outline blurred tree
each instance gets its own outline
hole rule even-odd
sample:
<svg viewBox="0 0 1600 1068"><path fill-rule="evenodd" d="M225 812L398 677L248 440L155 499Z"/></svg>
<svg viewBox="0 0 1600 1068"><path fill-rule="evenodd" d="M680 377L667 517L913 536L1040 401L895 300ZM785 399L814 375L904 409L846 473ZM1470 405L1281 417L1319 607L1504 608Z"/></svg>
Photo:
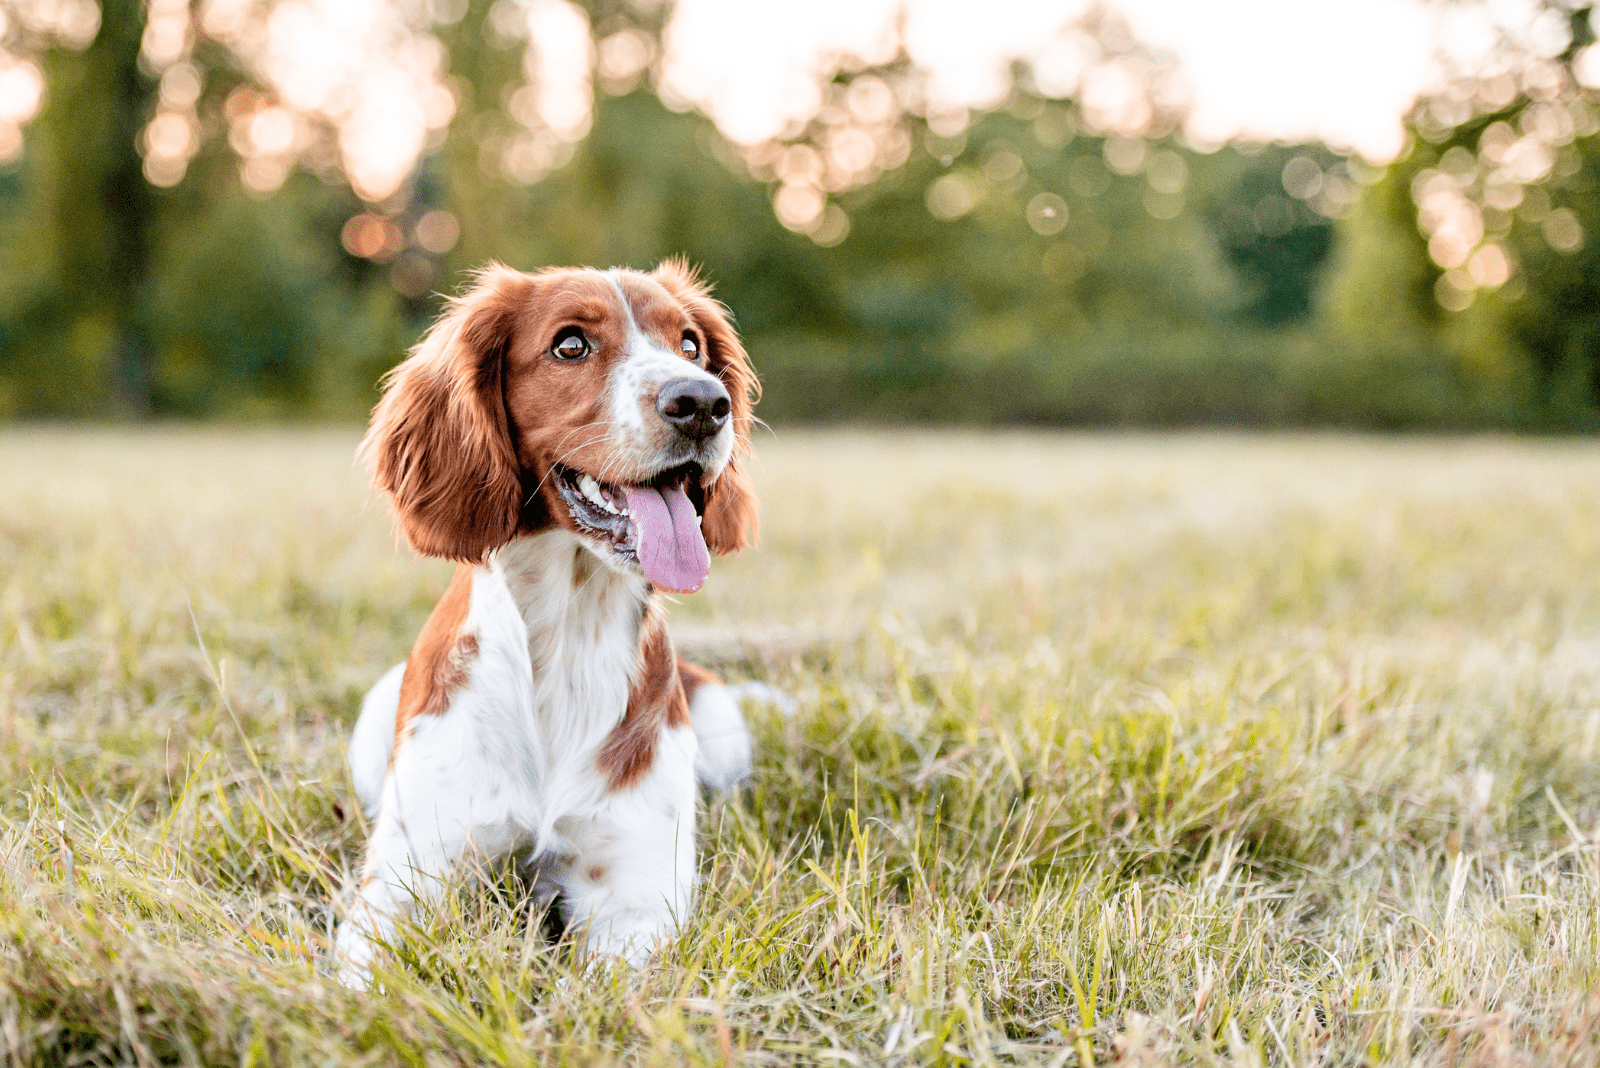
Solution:
<svg viewBox="0 0 1600 1068"><path fill-rule="evenodd" d="M1489 315L1498 320L1500 329L1529 356L1550 423L1595 428L1600 399L1600 240L1600 206L1593 192L1600 181L1600 137L1592 135L1575 141L1570 147L1569 164L1527 199L1506 239L1507 256L1516 263L1520 277L1486 298Z"/></svg>
<svg viewBox="0 0 1600 1068"><path fill-rule="evenodd" d="M1526 426L1594 428L1600 401L1600 345L1596 324L1600 285L1591 238L1600 222L1593 194L1600 177L1595 150L1600 128L1600 52L1595 44L1593 6L1551 2L1539 18L1503 24L1493 60L1459 72L1440 94L1417 105L1411 143L1344 228L1346 252L1329 304L1343 330L1370 335L1376 330L1411 337L1411 352L1431 346L1440 359L1455 361L1478 383L1474 404Z"/></svg>
<svg viewBox="0 0 1600 1068"><path fill-rule="evenodd" d="M1243 315L1260 326L1273 327L1303 321L1311 315L1318 274L1332 248L1332 220L1307 205L1305 197L1294 196L1285 188L1286 182L1303 194L1312 182L1320 182L1324 171L1337 165L1332 153L1273 146L1256 154L1208 209L1208 221L1219 236L1229 264L1237 271L1250 297Z"/></svg>
<svg viewBox="0 0 1600 1068"><path fill-rule="evenodd" d="M660 81L666 8L615 0L435 0L422 6L243 3L227 7L176 0L107 0L95 33L90 0L58 0L49 10L75 14L30 44L49 89L18 164L0 165L0 409L27 413L360 414L372 401L372 384L437 309L437 295L481 262L643 264L680 252L700 261L733 307L769 386L768 417L1171 424L1205 422L1373 425L1583 425L1595 409L1594 261L1583 236L1595 232L1592 96L1573 73L1593 56L1588 16L1564 10L1525 69L1467 77L1418 109L1411 152L1385 174L1313 146L1240 146L1202 154L1183 147L1172 65L1099 10L1064 30L1073 65L1012 68L1010 96L987 114L949 106L899 45L870 61L840 57L812 115L764 142L736 146ZM352 46L309 66L272 43L325 30L308 15L347 21ZM1114 107L1078 90L1102 74L1129 88ZM378 129L395 152L362 156ZM14 132L0 120L0 159Z"/></svg>
<svg viewBox="0 0 1600 1068"><path fill-rule="evenodd" d="M33 373L19 376L30 381L36 404L78 412L101 410L108 400L126 414L141 415L151 412L151 349L142 301L153 231L161 225L152 191L144 179L134 141L153 102L153 83L138 67L143 11L142 0L104 0L98 33L83 51L52 50L44 57L50 98L35 127L25 172L17 178L25 203L17 205L27 222L12 225L17 257L11 267L28 281L8 291L12 304L6 317L19 325L15 347L8 345L7 362L33 361Z"/></svg>

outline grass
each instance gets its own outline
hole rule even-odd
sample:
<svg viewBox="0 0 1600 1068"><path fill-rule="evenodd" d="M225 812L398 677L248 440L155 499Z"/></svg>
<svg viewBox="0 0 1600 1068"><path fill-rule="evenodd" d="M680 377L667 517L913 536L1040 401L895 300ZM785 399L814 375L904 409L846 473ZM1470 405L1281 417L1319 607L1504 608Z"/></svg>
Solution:
<svg viewBox="0 0 1600 1068"><path fill-rule="evenodd" d="M707 590L673 609L679 648L736 678L766 678L798 698L798 712L750 707L759 760L752 785L704 806L700 907L680 938L647 974L579 974L510 878L460 891L408 933L372 995L347 992L327 977L327 937L339 888L365 838L342 758L363 688L407 650L448 570L396 550L382 506L366 498L347 433L9 431L0 441L0 1048L11 1065L878 1064L1594 1064L1600 1050L1600 444L1293 438L784 434L763 444L764 550L717 564Z"/></svg>

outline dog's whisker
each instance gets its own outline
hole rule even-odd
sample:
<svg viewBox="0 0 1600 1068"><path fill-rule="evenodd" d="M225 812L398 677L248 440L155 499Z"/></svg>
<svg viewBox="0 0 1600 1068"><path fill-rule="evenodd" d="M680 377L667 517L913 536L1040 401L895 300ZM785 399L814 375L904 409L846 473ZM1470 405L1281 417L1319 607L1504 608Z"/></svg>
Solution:
<svg viewBox="0 0 1600 1068"><path fill-rule="evenodd" d="M613 420L605 420L603 421L593 421L582 424L566 432L556 444L558 449L564 445L567 439L577 434L584 433L594 430L619 425L621 421Z"/></svg>
<svg viewBox="0 0 1600 1068"><path fill-rule="evenodd" d="M595 444L605 439L605 435L603 434L598 437L579 444L556 458L549 466L545 474L531 492L524 503L531 503L531 502L558 467L565 465L565 461L573 454L590 445Z"/></svg>

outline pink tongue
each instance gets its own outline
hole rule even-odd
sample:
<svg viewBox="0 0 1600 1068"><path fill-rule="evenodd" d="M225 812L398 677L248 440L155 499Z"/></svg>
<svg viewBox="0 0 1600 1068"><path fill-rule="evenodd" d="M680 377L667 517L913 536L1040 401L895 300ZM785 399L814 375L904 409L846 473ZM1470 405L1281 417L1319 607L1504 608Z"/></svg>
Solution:
<svg viewBox="0 0 1600 1068"><path fill-rule="evenodd" d="M637 531L639 560L646 575L656 586L678 593L693 592L702 586L710 571L709 554L692 504L681 488L659 490L653 487L624 486L630 512Z"/></svg>

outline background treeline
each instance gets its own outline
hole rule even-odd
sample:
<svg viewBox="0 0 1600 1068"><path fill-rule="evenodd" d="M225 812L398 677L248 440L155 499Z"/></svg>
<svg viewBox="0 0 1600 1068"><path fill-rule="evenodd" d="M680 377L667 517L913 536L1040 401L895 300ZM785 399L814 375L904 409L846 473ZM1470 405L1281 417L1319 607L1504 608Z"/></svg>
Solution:
<svg viewBox="0 0 1600 1068"><path fill-rule="evenodd" d="M548 264L645 265L681 252L700 264L736 315L767 389L761 412L770 421L889 421L1154 426L1215 425L1588 429L1600 418L1600 143L1586 97L1563 103L1577 119L1558 161L1500 223L1516 274L1452 312L1441 303L1441 269L1418 222L1417 179L1481 153L1484 133L1496 121L1518 130L1529 100L1414 136L1408 153L1385 170L1342 159L1317 146L1233 146L1202 155L1168 138L1137 142L1083 132L1075 107L1024 90L952 139L915 124L908 162L837 201L850 222L846 237L827 246L778 222L770 183L756 179L703 115L670 110L647 88L597 99L593 128L565 164L528 188L485 178L466 117L420 165L405 205L387 221L409 238L426 212L447 212L460 228L428 252L411 239L406 263L349 252L348 224L367 208L349 189L298 171L273 195L247 193L223 137L203 148L180 185L160 190L143 181L133 145L154 88L136 62L143 7L133 0L106 0L99 34L85 50L45 55L49 94L18 161L0 170L0 414L19 417L359 418L372 404L376 378L399 358L468 269L492 258L526 269ZM493 102L506 64L473 35L477 4L455 30L453 67ZM1551 243L1549 217L1555 210L1578 229ZM1578 12L1573 49L1592 40ZM225 70L207 81L226 92Z"/></svg>

